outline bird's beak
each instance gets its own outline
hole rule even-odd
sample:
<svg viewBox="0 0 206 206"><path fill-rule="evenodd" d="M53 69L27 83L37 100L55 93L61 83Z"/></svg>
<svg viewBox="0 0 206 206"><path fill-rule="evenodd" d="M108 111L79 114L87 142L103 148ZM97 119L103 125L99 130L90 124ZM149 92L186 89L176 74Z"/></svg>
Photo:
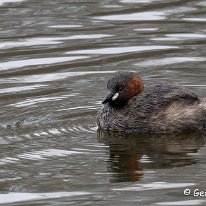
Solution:
<svg viewBox="0 0 206 206"><path fill-rule="evenodd" d="M117 93L109 92L104 99L103 98L102 104L104 104L108 102L113 101L117 99L119 95L119 93Z"/></svg>

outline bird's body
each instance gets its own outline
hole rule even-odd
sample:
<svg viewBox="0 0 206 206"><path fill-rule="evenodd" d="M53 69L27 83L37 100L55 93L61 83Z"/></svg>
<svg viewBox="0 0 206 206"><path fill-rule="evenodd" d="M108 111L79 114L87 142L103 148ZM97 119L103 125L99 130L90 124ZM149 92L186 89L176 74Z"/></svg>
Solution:
<svg viewBox="0 0 206 206"><path fill-rule="evenodd" d="M118 96L114 100L111 99L102 103L105 103L103 107L98 114L97 124L100 129L108 131L116 131L132 133L132 132L143 133L166 133L194 131L199 131L204 130L206 123L206 101L200 98L195 94L186 88L175 84L164 82L157 82L147 81L137 94L132 97L130 95L125 95L130 92L132 87L126 89L126 91L122 92L122 96L130 96L127 101L122 97L120 92L116 91L115 95ZM124 75L129 72L117 72L112 78L108 85L112 83L119 86L114 86L108 90L118 90L114 88L121 87L121 81L124 81ZM136 78L138 78L135 73L130 72L131 78L127 77L123 85L128 85ZM115 102L119 99L120 102ZM123 98L123 103L120 103Z"/></svg>

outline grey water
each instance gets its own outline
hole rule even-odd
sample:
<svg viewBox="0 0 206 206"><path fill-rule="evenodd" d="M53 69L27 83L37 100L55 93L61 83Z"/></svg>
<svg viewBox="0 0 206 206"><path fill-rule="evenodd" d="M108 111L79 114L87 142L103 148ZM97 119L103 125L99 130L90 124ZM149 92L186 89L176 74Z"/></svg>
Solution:
<svg viewBox="0 0 206 206"><path fill-rule="evenodd" d="M145 80L157 80L173 81L189 88L201 96L206 98L206 2L201 0L62 0L0 0L0 205L50 205L54 206L65 205L125 205L206 205L206 152L204 136L198 134L176 135L109 135L98 133L96 125L96 115L101 106L101 101L106 91L106 82L113 72L121 69L135 71ZM195 188L203 192L203 196L194 195ZM190 195L184 195L185 188L190 190Z"/></svg>

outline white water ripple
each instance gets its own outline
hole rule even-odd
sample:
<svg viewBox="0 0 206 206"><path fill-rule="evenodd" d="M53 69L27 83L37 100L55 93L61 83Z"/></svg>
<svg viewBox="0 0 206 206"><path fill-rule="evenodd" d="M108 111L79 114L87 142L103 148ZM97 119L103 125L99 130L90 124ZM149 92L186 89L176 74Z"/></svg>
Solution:
<svg viewBox="0 0 206 206"><path fill-rule="evenodd" d="M88 195L92 194L90 192L80 191L74 191L70 192L60 192L42 193L14 193L0 194L0 204L13 203L27 201L41 200L48 199L52 199L66 197L72 197Z"/></svg>
<svg viewBox="0 0 206 206"><path fill-rule="evenodd" d="M88 56L75 56L71 57L57 57L39 58L28 59L22 60L17 60L5 62L0 63L0 71L3 71L11 69L19 68L27 66L31 66L44 65L57 63L66 62L77 60L89 58Z"/></svg>
<svg viewBox="0 0 206 206"><path fill-rule="evenodd" d="M136 52L151 51L171 49L179 48L176 46L171 46L157 45L153 45L151 46L137 46L119 47L110 47L106 48L94 49L90 50L90 49L74 51L66 52L66 54L116 54L127 53Z"/></svg>

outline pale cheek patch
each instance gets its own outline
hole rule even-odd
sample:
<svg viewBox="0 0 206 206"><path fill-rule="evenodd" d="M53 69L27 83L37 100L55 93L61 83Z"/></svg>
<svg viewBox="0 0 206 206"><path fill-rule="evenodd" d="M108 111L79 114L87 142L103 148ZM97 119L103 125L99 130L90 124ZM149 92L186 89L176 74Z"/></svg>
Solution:
<svg viewBox="0 0 206 206"><path fill-rule="evenodd" d="M113 97L112 96L112 101L116 100L118 98L119 94L120 93L115 93Z"/></svg>

